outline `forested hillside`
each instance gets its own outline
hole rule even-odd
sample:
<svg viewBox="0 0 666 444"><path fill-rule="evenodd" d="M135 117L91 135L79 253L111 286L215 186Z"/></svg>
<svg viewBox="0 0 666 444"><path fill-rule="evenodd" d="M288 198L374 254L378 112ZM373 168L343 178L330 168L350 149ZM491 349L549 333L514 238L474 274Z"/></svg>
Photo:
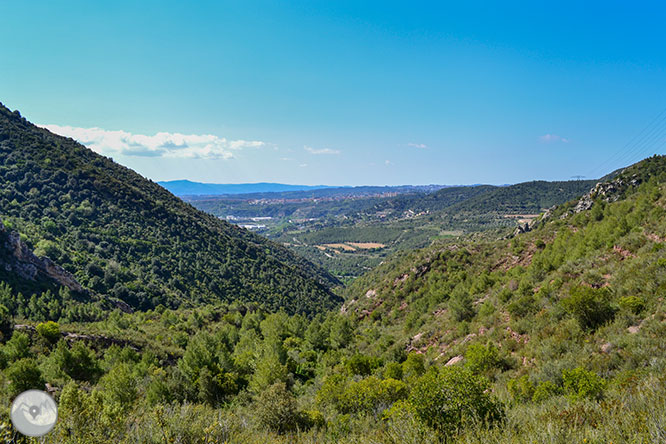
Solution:
<svg viewBox="0 0 666 444"><path fill-rule="evenodd" d="M405 194L388 198L335 202L335 206L314 202L308 207L300 203L260 205L253 202L243 207L235 205L234 210L246 211L250 214L279 217L278 209L289 208L295 214L303 209L314 220L303 223L282 223L274 229L267 229L268 236L284 243L297 253L324 267L337 276L350 280L373 268L395 252L425 247L438 239L480 233L493 237L500 236L505 229L523 226L543 211L553 206L581 196L593 186L596 181L568 181L558 182L534 181L508 186L481 185L444 188L435 192ZM351 243L373 243L381 247L375 250L328 248Z"/></svg>
<svg viewBox="0 0 666 444"><path fill-rule="evenodd" d="M60 324L26 321L0 349L3 405L24 388L49 382L60 405L59 423L46 442L83 443L111 442L384 443L554 443L663 442L666 438L666 358L662 351L666 344L666 157L653 157L629 168L581 197L543 214L531 231L502 240L445 240L424 249L398 255L349 286L344 307L309 320L305 316L269 313L252 304L218 304L190 309L158 309L126 315L117 311L100 322L74 323L62 318ZM13 436L8 423L0 432Z"/></svg>
<svg viewBox="0 0 666 444"><path fill-rule="evenodd" d="M0 216L9 229L19 232L23 240L39 256L47 256L73 274L84 287L96 293L112 296L136 308L144 309L159 306L178 307L218 301L242 301L262 303L267 309L310 314L335 307L340 301L328 288L336 281L329 274L272 242L199 211L184 203L156 184L71 140L55 135L28 122L18 114L0 105Z"/></svg>

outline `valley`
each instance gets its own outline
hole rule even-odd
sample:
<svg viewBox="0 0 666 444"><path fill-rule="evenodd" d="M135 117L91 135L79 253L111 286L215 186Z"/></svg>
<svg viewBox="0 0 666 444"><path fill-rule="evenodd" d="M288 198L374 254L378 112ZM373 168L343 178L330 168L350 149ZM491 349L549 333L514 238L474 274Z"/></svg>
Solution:
<svg viewBox="0 0 666 444"><path fill-rule="evenodd" d="M436 241L448 239L460 239L464 236L503 236L505 231L533 221L541 212L581 195L594 185L594 180L565 182L531 182L501 187L485 185L459 186L330 188L317 191L209 196L183 196L184 199L199 209L270 238L324 268L344 282L349 282L375 267L388 257L396 252L425 247ZM352 243L375 244L375 248L357 248Z"/></svg>
<svg viewBox="0 0 666 444"><path fill-rule="evenodd" d="M499 187L484 185L384 192L329 189L285 192L281 195L192 196L182 201L158 185L72 141L35 127L17 113L0 107L0 219L0 406L32 386L47 388L59 404L59 423L43 442L74 443L242 442L407 443L478 442L525 443L563 437L561 442L618 442L630 435L645 443L660 435L666 407L665 381L666 293L666 156L653 156L595 181L531 182ZM0 437L10 443L22 439L7 421L7 408L2 407ZM327 197L308 197L298 193L326 193Z"/></svg>

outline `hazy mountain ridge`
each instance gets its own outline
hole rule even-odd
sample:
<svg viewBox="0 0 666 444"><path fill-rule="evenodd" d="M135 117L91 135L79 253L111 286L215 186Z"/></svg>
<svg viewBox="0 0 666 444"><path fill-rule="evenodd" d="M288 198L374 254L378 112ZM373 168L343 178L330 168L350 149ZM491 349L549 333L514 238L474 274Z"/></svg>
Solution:
<svg viewBox="0 0 666 444"><path fill-rule="evenodd" d="M298 185L265 182L257 183L227 184L204 183L185 180L172 180L170 181L159 181L157 183L165 188L175 195L180 196L203 195L209 196L214 195L261 193L271 193L293 191L301 191L314 190L331 187L323 185L316 186Z"/></svg>

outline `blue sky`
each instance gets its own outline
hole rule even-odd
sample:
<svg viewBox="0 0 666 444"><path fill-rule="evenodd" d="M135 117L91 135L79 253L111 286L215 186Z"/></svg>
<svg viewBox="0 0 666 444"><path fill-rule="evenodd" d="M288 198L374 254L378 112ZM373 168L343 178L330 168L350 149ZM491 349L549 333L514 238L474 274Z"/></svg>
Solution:
<svg viewBox="0 0 666 444"><path fill-rule="evenodd" d="M223 183L270 181L305 184L338 184L511 183L534 179L567 179L575 175L594 177L665 148L657 142L635 153L605 163L666 107L666 6L657 2L509 2L217 1L213 2L127 1L99 2L91 1L0 2L2 57L0 61L0 101L33 121L76 139L155 180L184 179Z"/></svg>

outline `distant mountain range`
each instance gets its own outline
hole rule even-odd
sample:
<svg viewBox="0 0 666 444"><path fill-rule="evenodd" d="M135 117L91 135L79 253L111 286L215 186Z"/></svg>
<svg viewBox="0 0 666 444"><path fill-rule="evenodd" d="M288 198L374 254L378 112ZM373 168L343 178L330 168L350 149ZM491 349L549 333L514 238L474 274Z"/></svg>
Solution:
<svg viewBox="0 0 666 444"><path fill-rule="evenodd" d="M332 188L324 185L310 186L260 182L262 183L228 184L219 184L195 182L187 180L175 180L171 181L162 181L157 183L177 196L194 195L213 195L236 194L258 193L273 192L300 191L306 191L327 188Z"/></svg>
<svg viewBox="0 0 666 444"><path fill-rule="evenodd" d="M222 196L245 195L249 198L263 198L270 197L289 198L349 196L359 196L392 193L400 194L414 192L430 192L449 187L451 185L410 185L388 186L335 186L317 185L313 186L272 183L219 184L195 182L187 180L175 180L173 181L161 181L157 183L177 196ZM267 196L266 193L282 193L279 197L275 194Z"/></svg>

